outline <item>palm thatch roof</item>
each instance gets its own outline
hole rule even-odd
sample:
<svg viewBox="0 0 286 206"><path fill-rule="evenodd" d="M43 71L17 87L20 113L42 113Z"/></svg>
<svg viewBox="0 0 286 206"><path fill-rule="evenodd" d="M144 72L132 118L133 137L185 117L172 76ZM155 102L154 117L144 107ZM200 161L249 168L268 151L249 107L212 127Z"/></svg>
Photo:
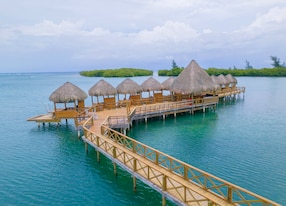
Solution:
<svg viewBox="0 0 286 206"><path fill-rule="evenodd" d="M91 96L102 96L115 95L117 92L117 90L109 83L102 79L99 81L93 86L88 90L88 94Z"/></svg>
<svg viewBox="0 0 286 206"><path fill-rule="evenodd" d="M217 77L213 75L210 76L213 82L219 85L219 83Z"/></svg>
<svg viewBox="0 0 286 206"><path fill-rule="evenodd" d="M206 71L199 66L195 60L192 60L188 66L184 69L174 81L172 87L172 91L176 93L189 94L191 94L196 95L206 91L213 91L219 88L217 84L213 82L211 78Z"/></svg>
<svg viewBox="0 0 286 206"><path fill-rule="evenodd" d="M229 84L228 81L223 74L219 74L221 75L217 76L217 82L221 85L225 85Z"/></svg>
<svg viewBox="0 0 286 206"><path fill-rule="evenodd" d="M119 84L116 88L118 94L137 94L138 92L142 92L142 88L134 81L129 78L126 79Z"/></svg>
<svg viewBox="0 0 286 206"><path fill-rule="evenodd" d="M142 91L161 91L163 87L162 86L160 82L152 77L149 77L148 79L144 81L141 85Z"/></svg>
<svg viewBox="0 0 286 206"><path fill-rule="evenodd" d="M225 77L230 84L237 84L237 79L230 74L227 74Z"/></svg>
<svg viewBox="0 0 286 206"><path fill-rule="evenodd" d="M172 85L175 79L174 77L170 77L163 82L162 83L163 89L166 90L171 90Z"/></svg>
<svg viewBox="0 0 286 206"><path fill-rule="evenodd" d="M87 98L87 94L82 90L80 88L69 82L66 82L52 93L49 97L49 100L54 102L57 103L65 103L79 101L83 101Z"/></svg>

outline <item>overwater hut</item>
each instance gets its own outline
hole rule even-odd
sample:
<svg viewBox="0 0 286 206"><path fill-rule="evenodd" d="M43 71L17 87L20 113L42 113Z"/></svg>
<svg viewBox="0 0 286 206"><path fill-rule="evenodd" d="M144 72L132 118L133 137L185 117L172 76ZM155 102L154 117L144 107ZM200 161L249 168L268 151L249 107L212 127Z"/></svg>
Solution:
<svg viewBox="0 0 286 206"><path fill-rule="evenodd" d="M184 69L174 81L172 85L172 91L176 93L176 99L179 100L187 98L192 98L196 96L201 96L207 92L212 92L216 90L219 86L215 83L213 82L211 78L206 71L199 66L195 60L192 60L188 66Z"/></svg>
<svg viewBox="0 0 286 206"><path fill-rule="evenodd" d="M228 89L229 85L229 82L223 74L221 74L216 77L217 79L217 81L220 86L222 92L224 92Z"/></svg>
<svg viewBox="0 0 286 206"><path fill-rule="evenodd" d="M218 90L217 88L216 92L220 92L221 87L220 86L217 76L213 75L210 76L213 82L217 85L218 85Z"/></svg>
<svg viewBox="0 0 286 206"><path fill-rule="evenodd" d="M118 96L118 101L120 102L119 94L124 94L124 98L126 101L126 95L129 94L129 100L131 100L131 104L133 101L133 105L137 100L140 100L141 99L141 95L142 89L137 83L129 78L123 80L116 88Z"/></svg>
<svg viewBox="0 0 286 206"><path fill-rule="evenodd" d="M97 111L104 109L102 108L110 109L114 109L116 106L116 100L115 96L117 93L116 89L109 83L102 79L99 81L93 86L89 89L88 93L91 97L92 99L92 103L96 108ZM95 104L94 105L93 98L95 95L97 98L97 103ZM99 96L102 96L103 98L103 102L99 102Z"/></svg>
<svg viewBox="0 0 286 206"><path fill-rule="evenodd" d="M49 100L54 102L54 109L55 113L54 113L56 118L73 118L78 117L83 111L84 113L85 107L84 100L88 97L86 93L78 87L73 84L69 82L67 82L57 89L49 96Z"/></svg>
<svg viewBox="0 0 286 206"><path fill-rule="evenodd" d="M175 79L175 77L169 77L169 78L162 82L163 91L164 90L169 91L169 95L163 95L163 99L166 101L172 101L173 99L173 92L171 91L172 89L172 85Z"/></svg>
<svg viewBox="0 0 286 206"><path fill-rule="evenodd" d="M232 89L235 89L237 83L237 79L230 74L227 74L225 77L227 80L229 84Z"/></svg>
<svg viewBox="0 0 286 206"><path fill-rule="evenodd" d="M145 104L146 103L151 103L158 102L162 102L162 91L163 87L160 82L152 77L150 77L142 83L141 86L143 92L148 92L149 94L149 98L142 98L142 100L146 100ZM151 90L153 94L153 96L152 98L150 94Z"/></svg>

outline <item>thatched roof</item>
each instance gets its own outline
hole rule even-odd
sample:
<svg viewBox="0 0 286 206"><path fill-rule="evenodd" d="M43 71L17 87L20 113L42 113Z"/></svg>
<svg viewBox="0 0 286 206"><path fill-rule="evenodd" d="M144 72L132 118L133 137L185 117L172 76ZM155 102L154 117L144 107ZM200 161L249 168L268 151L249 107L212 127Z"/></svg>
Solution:
<svg viewBox="0 0 286 206"><path fill-rule="evenodd" d="M211 75L213 76L210 76L213 82L219 85L218 79L217 76Z"/></svg>
<svg viewBox="0 0 286 206"><path fill-rule="evenodd" d="M83 101L87 98L87 94L82 90L80 88L69 82L67 82L57 89L50 95L49 100L54 102L57 103L65 103L79 101Z"/></svg>
<svg viewBox="0 0 286 206"><path fill-rule="evenodd" d="M163 89L166 90L171 90L172 85L175 79L174 77L170 77L163 82L162 83Z"/></svg>
<svg viewBox="0 0 286 206"><path fill-rule="evenodd" d="M117 92L115 88L109 83L102 79L99 81L93 86L89 89L88 94L91 96L100 96L111 95L115 95Z"/></svg>
<svg viewBox="0 0 286 206"><path fill-rule="evenodd" d="M227 80L223 74L219 74L221 75L217 76L217 82L221 85L225 85L229 84Z"/></svg>
<svg viewBox="0 0 286 206"><path fill-rule="evenodd" d="M237 79L230 74L227 74L225 77L230 84L237 84Z"/></svg>
<svg viewBox="0 0 286 206"><path fill-rule="evenodd" d="M137 93L142 91L142 88L134 81L128 78L126 79L119 84L116 88L118 94L137 94Z"/></svg>
<svg viewBox="0 0 286 206"><path fill-rule="evenodd" d="M145 91L158 91L162 90L163 87L162 86L160 82L152 77L149 77L148 79L144 81L141 85L142 90Z"/></svg>
<svg viewBox="0 0 286 206"><path fill-rule="evenodd" d="M177 93L190 94L195 94L193 95L199 94L206 91L212 91L218 89L219 86L212 81L211 78L206 71L199 66L195 60L192 60L188 66L184 69L174 81L172 87L172 91Z"/></svg>

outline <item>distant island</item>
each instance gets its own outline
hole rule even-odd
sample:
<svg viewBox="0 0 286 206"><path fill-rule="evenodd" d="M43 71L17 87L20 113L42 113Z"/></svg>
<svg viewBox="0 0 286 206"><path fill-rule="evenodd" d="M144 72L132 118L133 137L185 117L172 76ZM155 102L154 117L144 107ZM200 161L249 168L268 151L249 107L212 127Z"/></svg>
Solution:
<svg viewBox="0 0 286 206"><path fill-rule="evenodd" d="M272 63L273 68L266 68L256 69L251 66L248 60L246 60L246 64L245 69L239 69L234 66L235 67L227 69L217 68L209 68L205 71L210 75L214 75L216 76L221 74L225 75L230 74L233 76L242 76L263 77L286 77L286 67L285 62L281 63L280 59L278 57L274 56L270 56ZM168 70L159 70L158 73L159 76L178 76L184 68L185 67L179 67L173 59L172 62L172 68Z"/></svg>
<svg viewBox="0 0 286 206"><path fill-rule="evenodd" d="M99 70L81 71L80 74L81 76L92 77L127 77L144 76L151 76L153 75L153 71L151 70L142 69L130 68L120 68L118 69L111 69Z"/></svg>
<svg viewBox="0 0 286 206"><path fill-rule="evenodd" d="M225 75L230 74L233 76L243 76L262 77L286 77L286 68L284 67L279 67L277 68L272 68L252 69L254 68L248 69L239 69L235 68L231 69L208 68L209 69L205 70L209 75L214 75L216 76L221 74ZM158 73L159 76L178 76L184 68L172 68L174 69L166 70L159 70Z"/></svg>

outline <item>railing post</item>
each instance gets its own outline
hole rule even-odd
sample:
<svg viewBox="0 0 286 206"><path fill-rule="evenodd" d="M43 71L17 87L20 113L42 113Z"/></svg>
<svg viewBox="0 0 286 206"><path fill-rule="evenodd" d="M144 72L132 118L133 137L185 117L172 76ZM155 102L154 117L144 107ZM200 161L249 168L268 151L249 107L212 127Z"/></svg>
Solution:
<svg viewBox="0 0 286 206"><path fill-rule="evenodd" d="M229 185L227 193L227 201L230 203L232 203L233 198L233 194L232 189Z"/></svg>
<svg viewBox="0 0 286 206"><path fill-rule="evenodd" d="M167 190L167 186L166 175L163 175L162 178L162 191L166 191ZM166 204L166 198L163 192L162 197L162 205L165 206Z"/></svg>
<svg viewBox="0 0 286 206"><path fill-rule="evenodd" d="M159 160L159 156L157 151L155 154L156 154L155 159L155 164L158 165Z"/></svg>
<svg viewBox="0 0 286 206"><path fill-rule="evenodd" d="M187 180L188 178L188 169L186 165L184 165L184 179Z"/></svg>

